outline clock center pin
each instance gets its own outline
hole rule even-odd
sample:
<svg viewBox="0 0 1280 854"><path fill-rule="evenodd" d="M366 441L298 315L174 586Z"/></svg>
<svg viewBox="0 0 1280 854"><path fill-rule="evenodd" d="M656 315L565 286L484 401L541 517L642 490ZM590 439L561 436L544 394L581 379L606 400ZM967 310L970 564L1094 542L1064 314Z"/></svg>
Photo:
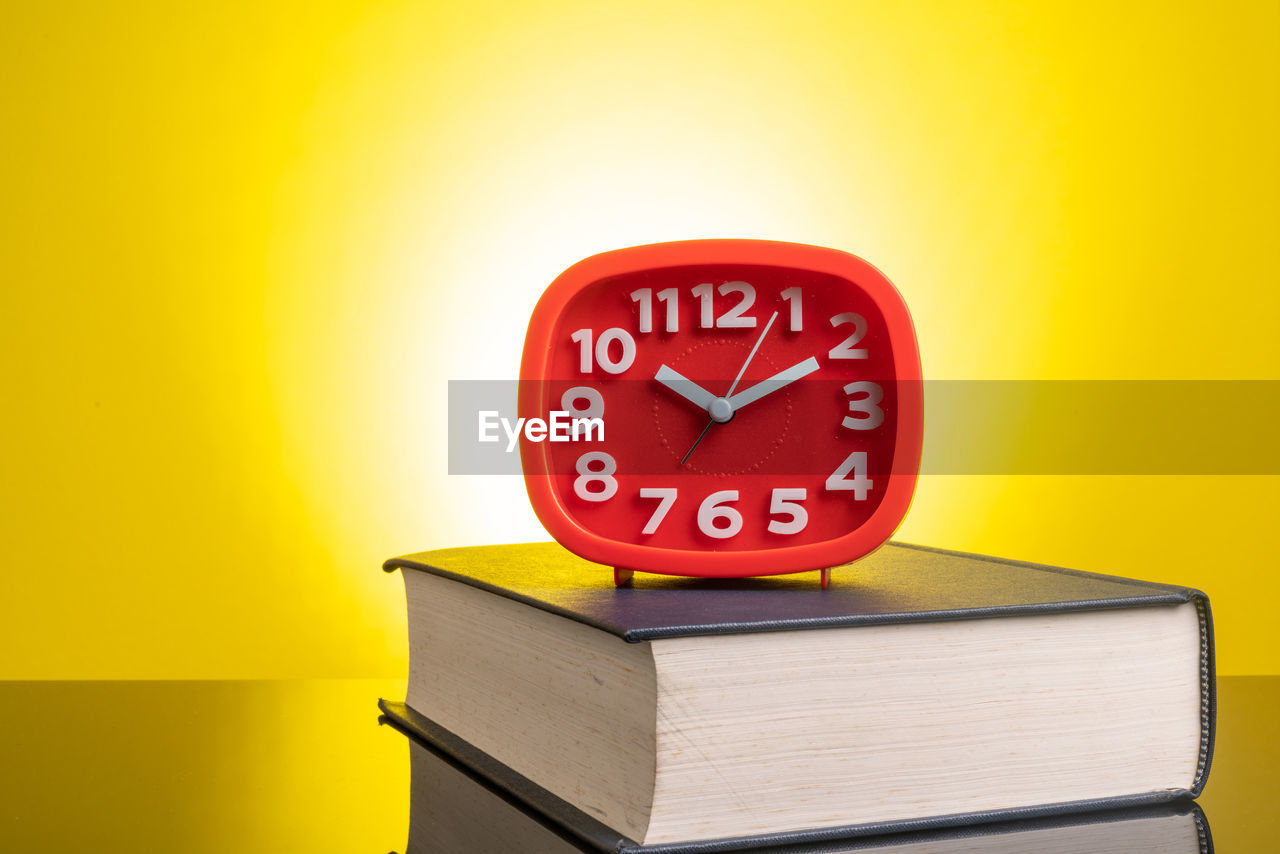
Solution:
<svg viewBox="0 0 1280 854"><path fill-rule="evenodd" d="M718 423L727 423L733 418L734 412L732 404L725 398L719 397L712 401L708 411L711 419Z"/></svg>

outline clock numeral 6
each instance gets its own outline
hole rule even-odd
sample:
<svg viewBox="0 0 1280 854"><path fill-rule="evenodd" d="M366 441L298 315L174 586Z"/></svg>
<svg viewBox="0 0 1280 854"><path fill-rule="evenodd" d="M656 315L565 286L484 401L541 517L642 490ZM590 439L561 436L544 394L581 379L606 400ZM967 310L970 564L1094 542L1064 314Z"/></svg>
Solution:
<svg viewBox="0 0 1280 854"><path fill-rule="evenodd" d="M867 477L868 457L866 452L857 451L850 454L825 481L825 488L829 491L853 491L854 500L859 501L866 500L873 485L872 480ZM854 474L852 478L847 477L850 473Z"/></svg>
<svg viewBox="0 0 1280 854"><path fill-rule="evenodd" d="M736 490L721 490L710 494L699 506L697 517L698 528L703 534L718 539L728 539L738 534L744 525L741 513L732 507L724 506L726 502L738 501L740 492ZM726 524L723 528L716 525L717 520L725 520Z"/></svg>
<svg viewBox="0 0 1280 854"><path fill-rule="evenodd" d="M616 461L610 454L598 451L585 453L578 458L575 468L579 475L573 482L574 493L582 500L592 502L601 502L612 498L618 490L618 484L614 474L617 469ZM591 483L601 483L600 490L592 490Z"/></svg>
<svg viewBox="0 0 1280 854"><path fill-rule="evenodd" d="M579 329L570 336L572 341L579 344L580 352L579 360L581 373L588 374L592 373L594 363L598 363L603 370L611 374L619 374L630 368L634 362L636 355L636 343L630 333L620 327L613 327L604 331L595 342L593 364L592 330L588 328ZM621 355L619 359L613 359L610 350L615 341L621 344Z"/></svg>

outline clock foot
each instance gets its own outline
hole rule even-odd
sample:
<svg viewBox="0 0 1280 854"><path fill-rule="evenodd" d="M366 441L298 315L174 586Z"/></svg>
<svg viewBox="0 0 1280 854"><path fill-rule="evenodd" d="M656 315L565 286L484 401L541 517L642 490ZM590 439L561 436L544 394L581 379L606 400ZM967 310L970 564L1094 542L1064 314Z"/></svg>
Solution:
<svg viewBox="0 0 1280 854"><path fill-rule="evenodd" d="M831 572L831 568L824 568L820 570L820 585L823 590L828 589L830 582Z"/></svg>
<svg viewBox="0 0 1280 854"><path fill-rule="evenodd" d="M632 570L613 567L613 575L615 587L629 586L633 577L634 572Z"/></svg>

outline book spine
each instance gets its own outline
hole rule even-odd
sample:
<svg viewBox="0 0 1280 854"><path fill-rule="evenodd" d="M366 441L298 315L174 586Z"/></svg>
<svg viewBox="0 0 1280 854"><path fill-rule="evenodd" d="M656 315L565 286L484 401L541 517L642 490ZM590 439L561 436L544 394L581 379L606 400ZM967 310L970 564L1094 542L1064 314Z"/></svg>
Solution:
<svg viewBox="0 0 1280 854"><path fill-rule="evenodd" d="M1203 789L1211 766L1216 727L1216 673L1213 622L1208 596L1199 591L1193 590L1188 592L1197 609L1200 621L1201 735L1196 774L1190 790L1191 797L1198 797Z"/></svg>

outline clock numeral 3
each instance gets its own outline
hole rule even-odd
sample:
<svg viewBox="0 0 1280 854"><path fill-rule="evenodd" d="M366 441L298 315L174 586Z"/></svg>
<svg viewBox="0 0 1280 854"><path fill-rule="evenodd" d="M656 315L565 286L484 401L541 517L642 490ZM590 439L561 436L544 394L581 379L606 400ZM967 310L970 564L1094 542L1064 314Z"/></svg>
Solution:
<svg viewBox="0 0 1280 854"><path fill-rule="evenodd" d="M844 416L841 423L845 428L856 430L871 430L881 425L884 421L885 415L879 404L883 398L883 390L878 384L868 381L857 381L844 386L845 393L850 396L864 394L865 396L848 400L849 411L859 415L859 417Z"/></svg>

